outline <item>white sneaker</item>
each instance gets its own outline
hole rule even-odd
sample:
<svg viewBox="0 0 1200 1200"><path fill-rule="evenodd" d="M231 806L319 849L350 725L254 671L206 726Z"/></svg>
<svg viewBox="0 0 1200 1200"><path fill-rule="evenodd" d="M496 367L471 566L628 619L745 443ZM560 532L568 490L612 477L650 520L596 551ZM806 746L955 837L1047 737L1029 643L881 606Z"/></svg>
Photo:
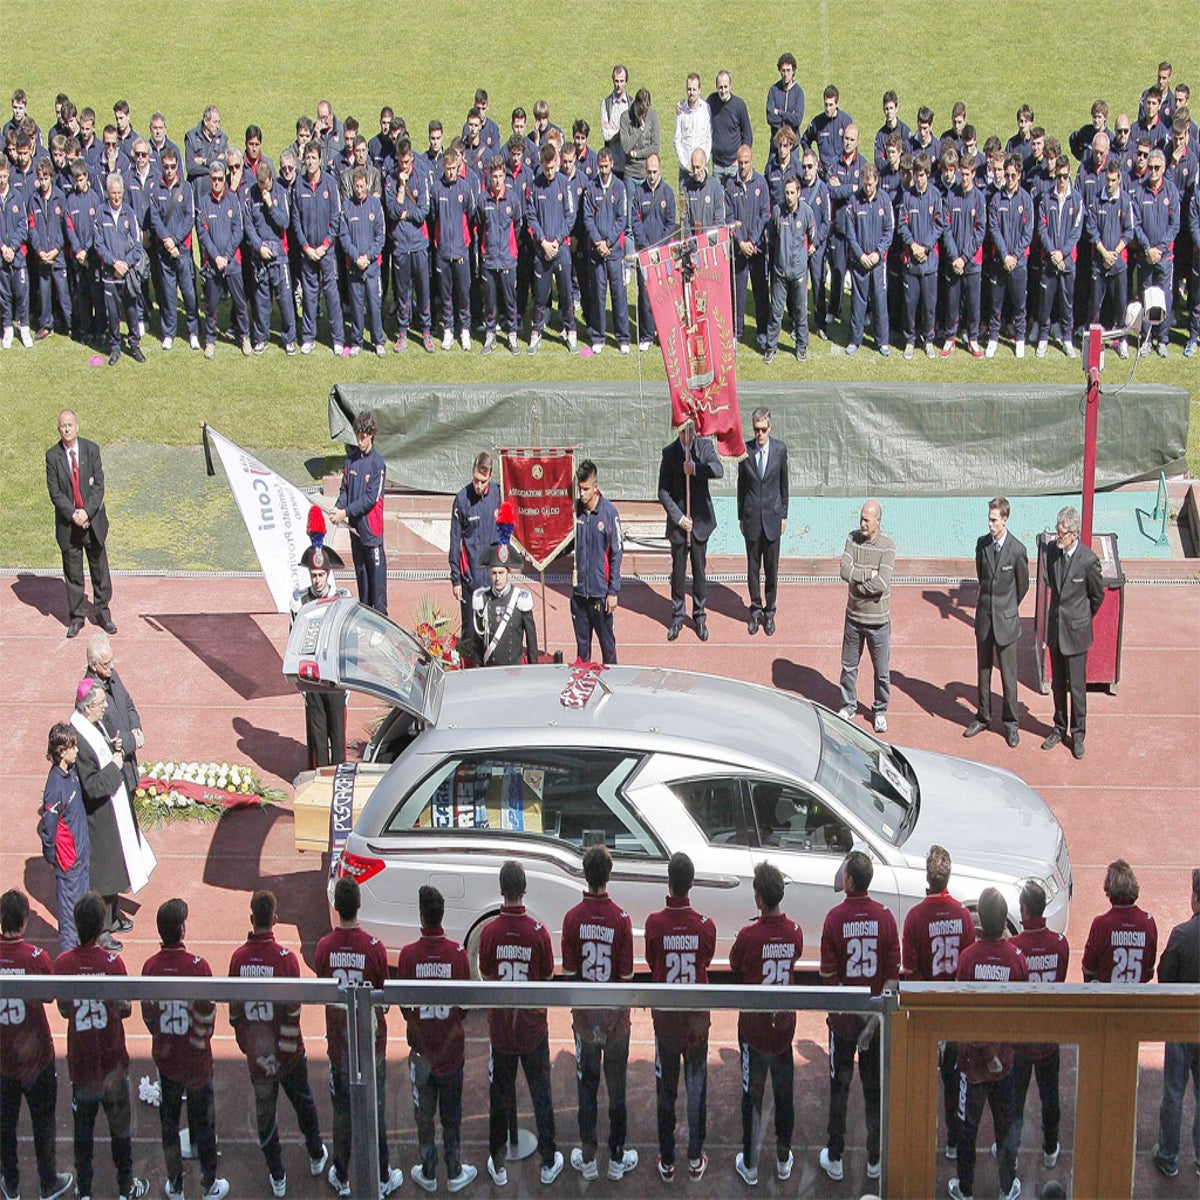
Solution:
<svg viewBox="0 0 1200 1200"><path fill-rule="evenodd" d="M537 354L540 348L542 337L541 331L533 331L530 336L530 340L528 350L529 355Z"/></svg>
<svg viewBox="0 0 1200 1200"><path fill-rule="evenodd" d="M14 334L12 327L4 327L2 337L0 340L0 347L6 350L12 348Z"/></svg>
<svg viewBox="0 0 1200 1200"><path fill-rule="evenodd" d="M197 334L191 334L189 337L189 345L192 350L198 351L202 348Z"/></svg>
<svg viewBox="0 0 1200 1200"><path fill-rule="evenodd" d="M506 1166L496 1167L492 1159L489 1154L487 1161L487 1169L494 1185L498 1187L506 1187L508 1180Z"/></svg>
<svg viewBox="0 0 1200 1200"><path fill-rule="evenodd" d="M320 1176L324 1170L328 1161L329 1153L328 1147L322 1143L322 1152L319 1158L310 1158L310 1174L315 1177Z"/></svg>
<svg viewBox="0 0 1200 1200"><path fill-rule="evenodd" d="M908 342L905 346L903 353L903 357L906 361L913 360L915 348L914 343Z"/></svg>
<svg viewBox="0 0 1200 1200"><path fill-rule="evenodd" d="M631 353L631 349L629 343L621 343L619 347L619 354L627 356Z"/></svg>
<svg viewBox="0 0 1200 1200"><path fill-rule="evenodd" d="M377 357L386 357L387 351L386 345L382 343L375 343L374 350Z"/></svg>
<svg viewBox="0 0 1200 1200"><path fill-rule="evenodd" d="M54 1182L51 1186L53 1190L42 1196L40 1200L57 1200L69 1190L74 1181L71 1173L61 1172L56 1174ZM3 1190L3 1194L7 1195L7 1191Z"/></svg>
<svg viewBox="0 0 1200 1200"><path fill-rule="evenodd" d="M1157 343L1155 348L1157 355L1161 358L1167 358L1169 353L1168 343L1164 342Z"/></svg>
<svg viewBox="0 0 1200 1200"><path fill-rule="evenodd" d="M827 1148L822 1148L819 1157L819 1165L832 1180L839 1181L843 1179L844 1173L842 1159L831 1159Z"/></svg>
<svg viewBox="0 0 1200 1200"><path fill-rule="evenodd" d="M990 339L985 348L985 358L990 359L994 358L998 347L998 341Z"/></svg>
<svg viewBox="0 0 1200 1200"><path fill-rule="evenodd" d="M311 354L315 347L315 343L311 341L303 341L300 346L300 354L307 355Z"/></svg>
<svg viewBox="0 0 1200 1200"><path fill-rule="evenodd" d="M332 351L335 357L342 357L346 348L343 343L334 342Z"/></svg>
<svg viewBox="0 0 1200 1200"><path fill-rule="evenodd" d="M597 342L592 344L592 353L594 356L598 356L602 354L605 344Z"/></svg>
<svg viewBox="0 0 1200 1200"><path fill-rule="evenodd" d="M947 1144L944 1151L944 1156L947 1161L957 1161L957 1147L953 1144Z"/></svg>
<svg viewBox="0 0 1200 1200"><path fill-rule="evenodd" d="M1014 1177L1012 1185L1008 1191L1001 1196L1001 1200L1017 1200L1021 1193L1021 1183L1018 1177Z"/></svg>
<svg viewBox="0 0 1200 1200"><path fill-rule="evenodd" d="M22 326L19 331L20 339L24 348L29 349L33 347L33 340L29 326Z"/></svg>
<svg viewBox="0 0 1200 1200"><path fill-rule="evenodd" d="M460 336L460 343L464 352L469 352L471 349L471 340L469 332L464 329Z"/></svg>
<svg viewBox="0 0 1200 1200"><path fill-rule="evenodd" d="M162 351L168 352L173 348L173 337L167 336L162 339Z"/></svg>
<svg viewBox="0 0 1200 1200"><path fill-rule="evenodd" d="M948 1193L952 1200L973 1200L972 1194L962 1192L957 1176L949 1180L948 1185Z"/></svg>
<svg viewBox="0 0 1200 1200"><path fill-rule="evenodd" d="M566 342L569 352L574 353L577 351L578 342L577 341L577 335L575 330L568 330L566 337Z"/></svg>
<svg viewBox="0 0 1200 1200"><path fill-rule="evenodd" d="M1035 358L1040 359L1045 359L1048 349L1048 342L1043 340L1037 343L1035 351Z"/></svg>
<svg viewBox="0 0 1200 1200"><path fill-rule="evenodd" d="M875 732L879 733L883 733L887 732L888 726L886 715L880 712L875 714L873 723Z"/></svg>
<svg viewBox="0 0 1200 1200"><path fill-rule="evenodd" d="M453 332L450 330L445 330L443 336L441 346L442 350L447 351L451 349L454 341Z"/></svg>
<svg viewBox="0 0 1200 1200"><path fill-rule="evenodd" d="M1062 347L1065 357L1074 360L1077 356L1077 352L1071 340L1065 338L1062 343Z"/></svg>
<svg viewBox="0 0 1200 1200"><path fill-rule="evenodd" d="M868 1162L866 1170L867 1178L874 1180L880 1179L881 1173L881 1162Z"/></svg>
<svg viewBox="0 0 1200 1200"><path fill-rule="evenodd" d="M639 352L644 353L648 353L652 346L652 342L648 340L643 340L638 343Z"/></svg>
<svg viewBox="0 0 1200 1200"><path fill-rule="evenodd" d="M854 719L857 713L857 707L854 705L843 705L838 711L838 716L847 721Z"/></svg>
<svg viewBox="0 0 1200 1200"><path fill-rule="evenodd" d="M1123 360L1127 360L1129 357L1129 351L1127 343L1123 340L1118 342L1117 349L1118 357Z"/></svg>
<svg viewBox="0 0 1200 1200"><path fill-rule="evenodd" d="M1050 1152L1043 1151L1043 1156L1044 1166L1048 1169L1054 1168L1058 1160L1061 1149L1061 1144L1056 1144L1055 1148Z"/></svg>
<svg viewBox="0 0 1200 1200"><path fill-rule="evenodd" d="M926 357L931 359L937 357L937 351L933 343L929 341L926 341L925 346Z"/></svg>
<svg viewBox="0 0 1200 1200"><path fill-rule="evenodd" d="M549 1165L543 1164L540 1173L541 1183L546 1186L552 1184L562 1172L564 1165L564 1158L561 1151L556 1151L553 1162Z"/></svg>
<svg viewBox="0 0 1200 1200"><path fill-rule="evenodd" d="M424 1175L422 1164L418 1164L410 1170L410 1178L415 1185L427 1192L435 1192L437 1188L437 1182L436 1175L432 1178L428 1178Z"/></svg>
<svg viewBox="0 0 1200 1200"><path fill-rule="evenodd" d="M512 354L519 354L518 337L516 331L508 333L508 343L509 349Z"/></svg>
<svg viewBox="0 0 1200 1200"><path fill-rule="evenodd" d="M1026 350L1026 347L1024 339L1018 339L1015 344L1015 357L1018 359L1024 359Z"/></svg>
<svg viewBox="0 0 1200 1200"><path fill-rule="evenodd" d="M216 1178L207 1189L202 1192L203 1200L223 1200L229 1194L230 1186L227 1180L223 1178Z"/></svg>
<svg viewBox="0 0 1200 1200"><path fill-rule="evenodd" d="M776 1164L777 1178L781 1181L787 1181L791 1175L794 1163L794 1154L790 1149L786 1160L777 1160Z"/></svg>
<svg viewBox="0 0 1200 1200"><path fill-rule="evenodd" d="M269 1176L273 1196L279 1198L286 1197L287 1187L286 1173L281 1179L277 1180L273 1177Z"/></svg>
<svg viewBox="0 0 1200 1200"><path fill-rule="evenodd" d="M619 1180L637 1167L639 1160L638 1150L631 1148L626 1148L619 1160L610 1159L607 1171L608 1179L612 1181Z"/></svg>
<svg viewBox="0 0 1200 1200"><path fill-rule="evenodd" d="M403 1185L404 1177L401 1167L391 1167L389 1171L387 1179L380 1181L380 1196L381 1200L398 1190Z"/></svg>
<svg viewBox="0 0 1200 1200"><path fill-rule="evenodd" d="M328 1181L332 1189L336 1192L339 1197L349 1197L351 1194L351 1187L349 1182L342 1180L338 1174L335 1163L329 1167Z"/></svg>
<svg viewBox="0 0 1200 1200"><path fill-rule="evenodd" d="M744 1156L740 1151L735 1158L735 1169L737 1173L747 1185L752 1187L757 1186L758 1180L758 1175L757 1168L747 1166L744 1160Z"/></svg>
<svg viewBox="0 0 1200 1200"><path fill-rule="evenodd" d="M598 1167L594 1157L588 1161L584 1160L581 1148L575 1147L570 1153L570 1164L573 1169L581 1174L585 1180L596 1180L599 1176Z"/></svg>
<svg viewBox="0 0 1200 1200"><path fill-rule="evenodd" d="M349 357L358 357L361 352L361 348L356 345L350 347L349 352ZM335 354L337 350L335 346Z"/></svg>
<svg viewBox="0 0 1200 1200"><path fill-rule="evenodd" d="M477 1168L471 1165L461 1164L459 1173L448 1181L448 1189L452 1194L462 1190L470 1184L477 1176Z"/></svg>

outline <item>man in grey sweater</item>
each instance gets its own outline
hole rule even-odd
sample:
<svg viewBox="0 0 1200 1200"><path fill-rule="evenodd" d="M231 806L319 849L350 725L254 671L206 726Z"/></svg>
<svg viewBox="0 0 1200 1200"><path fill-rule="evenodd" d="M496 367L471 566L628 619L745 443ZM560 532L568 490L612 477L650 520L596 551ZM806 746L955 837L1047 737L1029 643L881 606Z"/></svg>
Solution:
<svg viewBox="0 0 1200 1200"><path fill-rule="evenodd" d="M895 561L895 543L880 530L882 511L878 500L867 500L861 511L859 527L848 535L840 566L841 577L848 583L848 598L844 627L841 663L841 689L843 704L838 715L850 721L857 713L857 675L864 642L869 652L874 673L874 730L879 733L888 731L886 713L890 696L890 587Z"/></svg>

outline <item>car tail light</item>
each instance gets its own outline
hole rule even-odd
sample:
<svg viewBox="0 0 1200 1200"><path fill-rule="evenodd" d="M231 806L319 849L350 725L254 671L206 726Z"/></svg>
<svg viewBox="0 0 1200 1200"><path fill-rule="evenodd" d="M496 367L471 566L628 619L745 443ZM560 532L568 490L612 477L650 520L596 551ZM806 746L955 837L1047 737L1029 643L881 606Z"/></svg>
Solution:
<svg viewBox="0 0 1200 1200"><path fill-rule="evenodd" d="M317 662L313 660L304 660L299 664L298 673L298 677L303 680L310 682L320 682L320 674Z"/></svg>
<svg viewBox="0 0 1200 1200"><path fill-rule="evenodd" d="M385 864L382 859L366 857L344 851L339 860L337 871L337 877L351 878L361 885L385 869Z"/></svg>

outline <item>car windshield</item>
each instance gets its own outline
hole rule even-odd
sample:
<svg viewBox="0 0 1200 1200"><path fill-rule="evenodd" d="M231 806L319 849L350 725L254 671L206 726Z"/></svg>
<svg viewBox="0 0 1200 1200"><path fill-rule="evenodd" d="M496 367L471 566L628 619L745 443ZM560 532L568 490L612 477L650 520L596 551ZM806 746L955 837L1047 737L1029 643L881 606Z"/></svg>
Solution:
<svg viewBox="0 0 1200 1200"><path fill-rule="evenodd" d="M427 691L433 671L429 654L413 636L365 606L357 606L349 617L341 635L340 683L344 688L364 690L374 694L385 693L399 706L417 714L425 713Z"/></svg>
<svg viewBox="0 0 1200 1200"><path fill-rule="evenodd" d="M899 845L914 824L919 805L919 788L914 774L906 761L889 747L832 713L818 709L822 733L821 756L815 780L841 801L854 816L891 844Z"/></svg>

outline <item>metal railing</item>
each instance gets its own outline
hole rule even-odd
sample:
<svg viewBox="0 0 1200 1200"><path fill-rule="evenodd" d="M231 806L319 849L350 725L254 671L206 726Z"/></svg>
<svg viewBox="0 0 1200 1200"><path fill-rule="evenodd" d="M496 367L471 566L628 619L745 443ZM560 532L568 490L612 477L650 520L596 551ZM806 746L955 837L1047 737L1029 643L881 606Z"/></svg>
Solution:
<svg viewBox="0 0 1200 1200"><path fill-rule="evenodd" d="M721 984L668 985L636 982L601 984L561 981L513 984L478 981L390 981L381 990L324 979L285 980L223 977L186 977L38 976L0 976L0 998L37 1002L83 999L130 1002L176 1000L227 1003L266 999L276 1004L335 1005L347 1009L348 1072L350 1081L352 1146L349 1180L354 1198L376 1198L379 1190L379 1155L376 1134L375 1009L388 1006L415 1007L430 1003L467 1009L562 1008L651 1008L670 1011L829 1011L879 1016L881 1079L881 1185L886 1195L888 1166L891 1021L899 1000L892 990L874 998L867 988L809 987L749 987Z"/></svg>

